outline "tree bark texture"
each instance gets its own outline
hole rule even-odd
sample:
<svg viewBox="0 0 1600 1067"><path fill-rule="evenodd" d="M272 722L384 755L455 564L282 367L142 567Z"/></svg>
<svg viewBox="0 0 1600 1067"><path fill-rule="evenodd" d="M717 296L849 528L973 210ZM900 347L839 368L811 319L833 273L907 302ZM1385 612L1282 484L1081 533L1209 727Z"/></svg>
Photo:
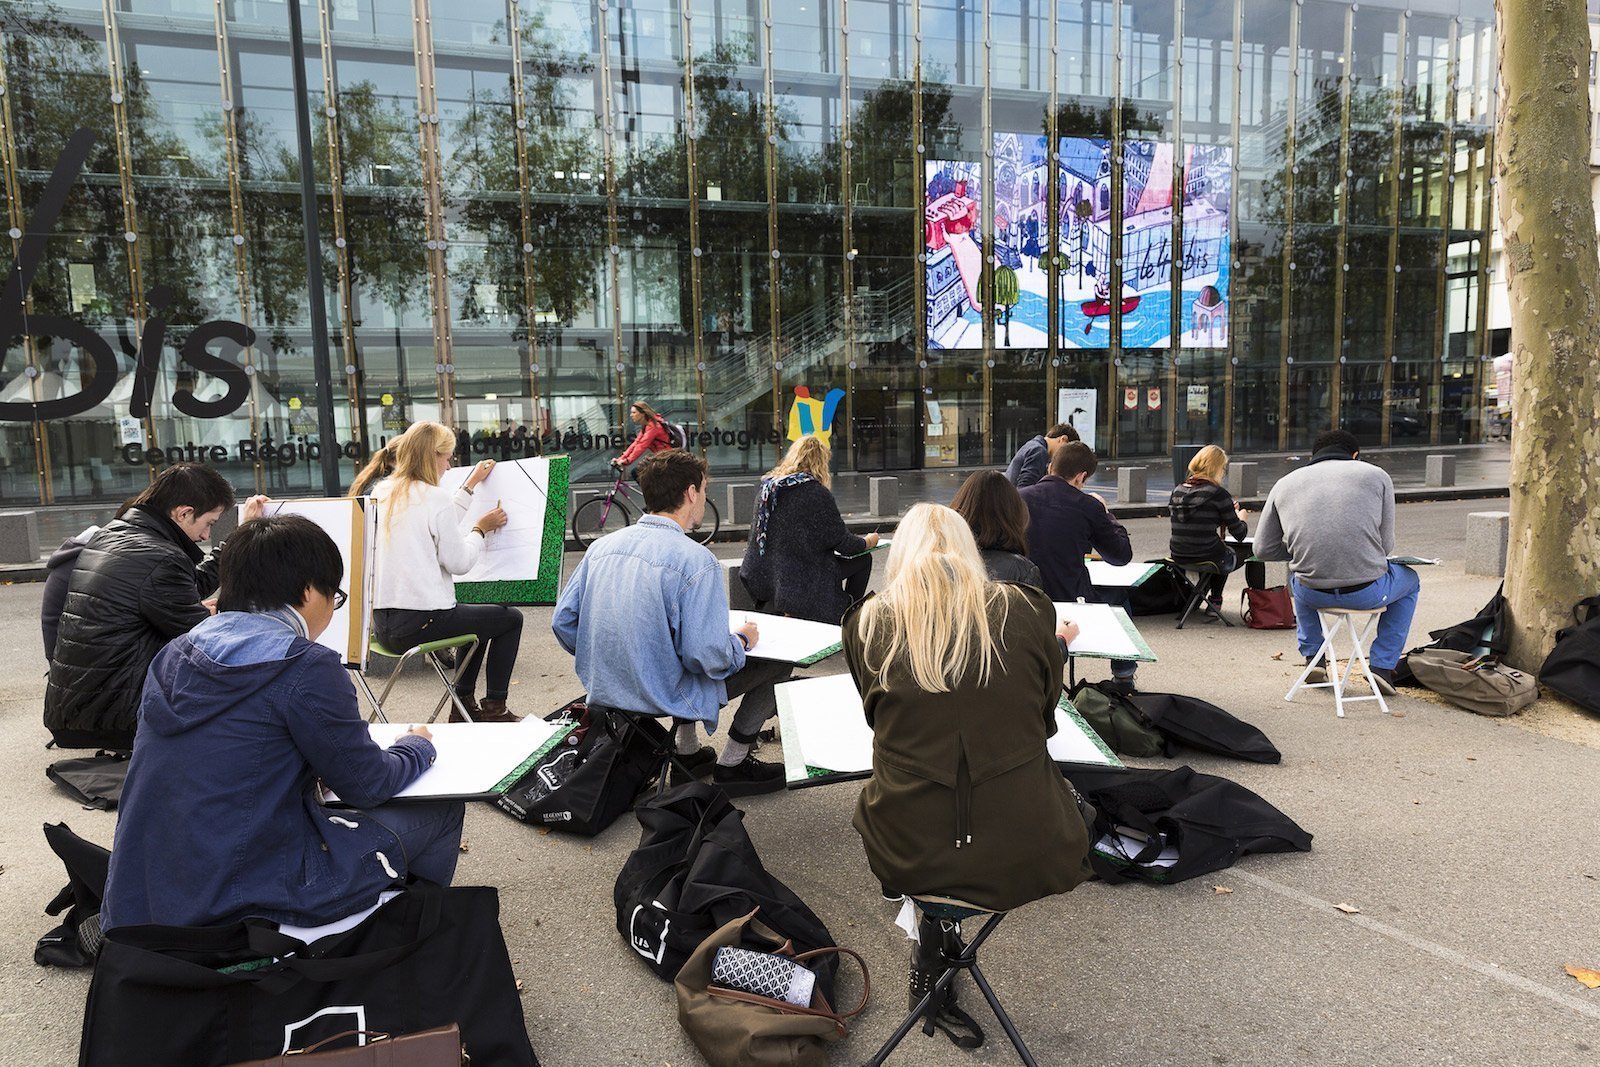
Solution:
<svg viewBox="0 0 1600 1067"><path fill-rule="evenodd" d="M1497 0L1500 94L1496 135L1498 202L1508 274L1514 366L1510 485L1510 537L1506 581L1512 636L1508 662L1524 670L1536 670L1554 642L1555 630L1571 622L1570 608L1580 598L1600 592L1600 354L1600 265L1590 193L1588 65L1589 41L1585 0Z"/></svg>

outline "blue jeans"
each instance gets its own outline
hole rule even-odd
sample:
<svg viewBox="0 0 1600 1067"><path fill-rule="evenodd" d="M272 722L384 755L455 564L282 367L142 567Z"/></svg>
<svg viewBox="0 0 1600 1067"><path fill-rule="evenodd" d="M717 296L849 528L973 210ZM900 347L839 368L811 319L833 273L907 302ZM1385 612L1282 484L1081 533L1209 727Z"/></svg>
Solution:
<svg viewBox="0 0 1600 1067"><path fill-rule="evenodd" d="M443 886L450 886L459 858L465 804L461 801L403 801L385 804L368 810L367 814L393 833L400 843L408 872L416 877Z"/></svg>
<svg viewBox="0 0 1600 1067"><path fill-rule="evenodd" d="M1416 572L1403 565L1390 563L1386 574L1364 588L1352 593L1340 594L1308 587L1292 577L1290 585L1295 607L1299 648L1302 655L1308 658L1316 654L1323 640L1322 628L1316 609L1339 608L1361 610L1384 608L1370 652L1370 663L1373 668L1393 670L1406 648L1410 625L1416 608L1420 585Z"/></svg>

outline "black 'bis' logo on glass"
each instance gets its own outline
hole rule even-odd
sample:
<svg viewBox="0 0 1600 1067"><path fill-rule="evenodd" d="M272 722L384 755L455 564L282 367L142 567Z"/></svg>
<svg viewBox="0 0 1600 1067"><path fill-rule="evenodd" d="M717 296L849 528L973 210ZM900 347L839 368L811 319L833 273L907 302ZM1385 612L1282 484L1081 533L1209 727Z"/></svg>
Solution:
<svg viewBox="0 0 1600 1067"><path fill-rule="evenodd" d="M71 136L23 233L18 256L0 294L0 338L52 336L74 343L93 365L88 386L74 394L40 402L0 402L0 421L48 421L86 413L105 401L113 390L118 372L117 359L109 343L90 327L64 316L24 314L24 299L72 187L86 163L98 134L82 127ZM196 326L182 347L179 357L192 368L222 380L227 390L213 401L199 401L186 386L174 390L173 403L179 412L197 418L216 418L238 410L249 396L249 378L243 368L210 352L211 345L225 339L245 348L256 341L256 332L240 322L216 319ZM161 312L172 303L172 290L158 285L147 294L148 315L139 342L129 414L139 419L148 416L167 324Z"/></svg>

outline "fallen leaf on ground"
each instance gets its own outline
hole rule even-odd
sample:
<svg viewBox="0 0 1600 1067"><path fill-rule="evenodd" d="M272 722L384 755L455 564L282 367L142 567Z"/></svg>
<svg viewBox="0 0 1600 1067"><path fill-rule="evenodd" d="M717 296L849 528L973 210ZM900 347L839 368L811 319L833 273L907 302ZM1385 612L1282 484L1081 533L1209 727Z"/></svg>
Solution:
<svg viewBox="0 0 1600 1067"><path fill-rule="evenodd" d="M1360 914L1362 910L1357 907L1346 902L1341 902L1333 905L1334 909L1346 914Z"/></svg>
<svg viewBox="0 0 1600 1067"><path fill-rule="evenodd" d="M1591 989L1600 988L1600 971L1592 969L1576 967L1570 964L1565 966L1565 971L1586 987Z"/></svg>
<svg viewBox="0 0 1600 1067"><path fill-rule="evenodd" d="M1282 661L1284 653L1280 651L1271 655L1271 659L1275 661Z"/></svg>
<svg viewBox="0 0 1600 1067"><path fill-rule="evenodd" d="M1213 893L1219 895L1224 894L1232 894L1234 890L1228 887L1217 885L1212 885Z"/></svg>
<svg viewBox="0 0 1600 1067"><path fill-rule="evenodd" d="M470 853L470 846L468 842L462 841L459 845L459 851L462 853Z"/></svg>
<svg viewBox="0 0 1600 1067"><path fill-rule="evenodd" d="M538 833L542 836L548 836L552 833L552 828L547 826L543 826L536 828Z"/></svg>
<svg viewBox="0 0 1600 1067"><path fill-rule="evenodd" d="M521 992L523 989L523 981L520 979L516 979L515 985L518 992Z"/></svg>

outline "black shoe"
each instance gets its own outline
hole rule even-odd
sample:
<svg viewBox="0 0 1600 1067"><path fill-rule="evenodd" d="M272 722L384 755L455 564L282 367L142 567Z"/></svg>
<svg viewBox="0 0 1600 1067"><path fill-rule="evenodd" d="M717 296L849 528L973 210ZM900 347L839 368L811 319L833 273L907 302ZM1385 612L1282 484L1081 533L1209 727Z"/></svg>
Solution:
<svg viewBox="0 0 1600 1067"><path fill-rule="evenodd" d="M1304 661L1306 666L1313 668L1306 673L1303 684L1311 685L1327 683L1327 674L1325 661L1321 659L1316 660L1314 665L1312 659L1308 658Z"/></svg>
<svg viewBox="0 0 1600 1067"><path fill-rule="evenodd" d="M742 762L733 766L715 765L712 771L712 780L730 797L757 795L773 792L783 789L785 785L785 773L782 765L760 761L753 756L747 756Z"/></svg>
<svg viewBox="0 0 1600 1067"><path fill-rule="evenodd" d="M1370 669L1373 677L1374 687L1377 692L1386 697L1397 695L1397 689L1393 682L1393 669L1378 668L1374 667Z"/></svg>

